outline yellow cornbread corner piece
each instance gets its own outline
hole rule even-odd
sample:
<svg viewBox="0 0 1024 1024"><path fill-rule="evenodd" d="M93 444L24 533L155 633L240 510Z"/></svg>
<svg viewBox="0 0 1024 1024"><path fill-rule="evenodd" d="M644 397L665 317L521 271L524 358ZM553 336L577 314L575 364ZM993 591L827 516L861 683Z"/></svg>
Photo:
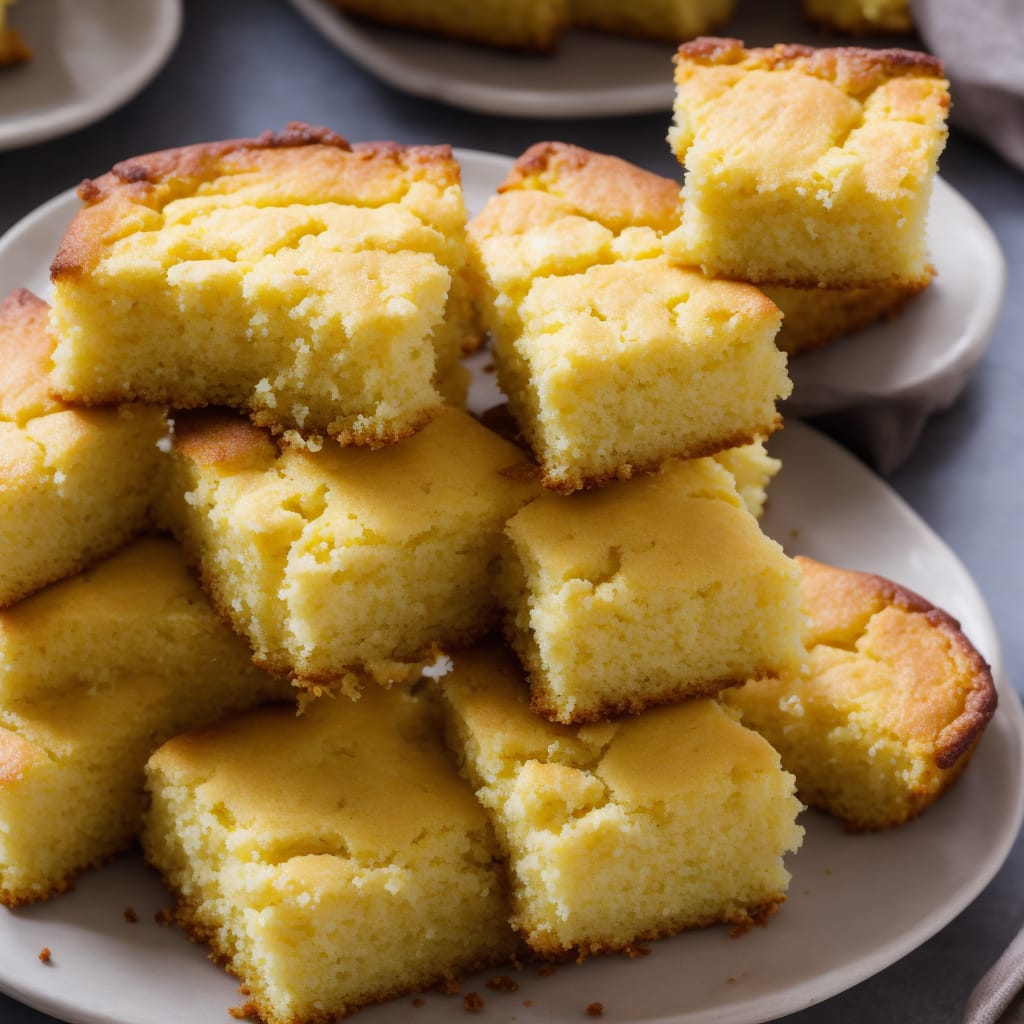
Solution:
<svg viewBox="0 0 1024 1024"><path fill-rule="evenodd" d="M807 18L826 28L855 33L880 32L912 32L913 20L908 0L803 0L803 9Z"/></svg>
<svg viewBox="0 0 1024 1024"><path fill-rule="evenodd" d="M177 915L192 936L207 943L243 981L262 1021L320 1021L512 958L514 941L497 846L486 816L446 755L432 707L399 687L389 691L372 688L357 702L325 698L312 702L301 717L290 707L260 710L172 740L154 754L147 769L151 807L142 837L146 854L178 896Z"/></svg>
<svg viewBox="0 0 1024 1024"><path fill-rule="evenodd" d="M805 633L810 668L806 673L759 680L722 695L728 704L741 711L744 723L761 733L780 752L784 766L796 776L801 798L843 819L851 829L879 829L897 825L921 813L954 782L966 765L996 707L997 697L989 668L952 618L919 596L879 576L830 567L799 556L802 573L801 595L809 618Z"/></svg>
<svg viewBox="0 0 1024 1024"><path fill-rule="evenodd" d="M634 0L626 5L616 0L570 0L573 26L630 36L668 41L674 44L706 33L724 24L731 17L736 0Z"/></svg>
<svg viewBox="0 0 1024 1024"><path fill-rule="evenodd" d="M665 240L668 253L681 262L700 266L709 274L760 283L836 287L910 287L927 283L926 215L938 157L945 143L949 93L938 59L906 50L818 49L794 45L748 50L739 40L706 38L682 45L677 52L675 122L669 140L686 171L682 225Z"/></svg>
<svg viewBox="0 0 1024 1024"><path fill-rule="evenodd" d="M555 721L581 723L688 697L703 696L762 675L799 672L804 662L797 568L775 541L765 536L739 496L733 476L713 459L667 463L658 474L571 496L544 495L517 513L507 525L499 582L507 636L529 672L534 710Z"/></svg>
<svg viewBox="0 0 1024 1024"><path fill-rule="evenodd" d="M613 721L573 728L548 723L529 710L529 694L514 659L499 649L486 647L454 654L454 670L436 683L445 710L449 743L492 820L509 861L513 898L512 923L533 949L545 955L608 953L645 940L723 921L741 926L766 919L785 898L789 878L782 856L800 846L803 830L794 822L802 806L794 796L794 779L780 768L778 755L762 738L742 726L713 700L695 700Z"/></svg>
<svg viewBox="0 0 1024 1024"><path fill-rule="evenodd" d="M469 225L470 265L478 283L484 322L493 335L496 370L512 413L543 470L545 487L567 492L652 470L669 457L698 457L769 435L779 424L775 402L791 393L785 358L773 344L780 322L779 310L756 289L741 283L707 280L700 272L671 264L664 254L663 237L679 224L680 204L677 185L618 159L557 143L540 143L519 158L500 191Z"/></svg>
<svg viewBox="0 0 1024 1024"><path fill-rule="evenodd" d="M116 409L73 409L50 396L47 388L53 344L47 329L48 305L25 289L17 289L0 304L0 580L0 607L8 606L45 585L69 575L112 552L143 530L149 522L149 503L163 456L157 446L168 430L163 409L129 405Z"/></svg>
<svg viewBox="0 0 1024 1024"><path fill-rule="evenodd" d="M289 695L290 687L253 667L247 645L220 622L196 583L190 578L178 546L168 539L147 538L137 541L84 575L60 582L0 615L0 902L9 905L33 902L65 890L77 874L110 858L136 839L141 818L143 771L146 759L161 742L183 729L210 722L226 713Z"/></svg>
<svg viewBox="0 0 1024 1024"><path fill-rule="evenodd" d="M413 437L379 451L326 445L321 451L278 450L267 435L241 419L222 412L194 413L176 420L176 475L169 518L199 570L216 606L252 644L258 662L307 686L345 684L352 668L366 669L386 683L403 664L423 659L434 645L471 643L493 625L498 614L490 586L505 521L540 489L523 452L456 409L447 409Z"/></svg>
<svg viewBox="0 0 1024 1024"><path fill-rule="evenodd" d="M118 164L110 173L79 188L84 205L69 229L51 268L54 285L54 388L69 401L101 404L134 399L188 408L216 404L238 407L275 432L294 431L304 436L330 434L344 443L378 446L408 436L439 412L463 344L478 333L465 282L465 211L458 167L448 147L403 147L389 142L353 146L328 130L293 123L284 133L149 154Z"/></svg>

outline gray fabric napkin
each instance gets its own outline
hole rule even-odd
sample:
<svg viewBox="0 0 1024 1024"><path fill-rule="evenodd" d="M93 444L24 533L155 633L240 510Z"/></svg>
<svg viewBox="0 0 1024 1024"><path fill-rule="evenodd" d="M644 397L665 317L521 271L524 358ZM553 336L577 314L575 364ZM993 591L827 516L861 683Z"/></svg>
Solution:
<svg viewBox="0 0 1024 1024"><path fill-rule="evenodd" d="M916 26L928 49L942 60L952 87L951 121L954 125L984 140L1017 168L1024 169L1024 0L911 0Z"/></svg>
<svg viewBox="0 0 1024 1024"><path fill-rule="evenodd" d="M1024 997L1020 994L1024 983L1024 930L1016 937L997 962L984 977L971 994L967 1002L963 1021L967 1024L1024 1024Z"/></svg>

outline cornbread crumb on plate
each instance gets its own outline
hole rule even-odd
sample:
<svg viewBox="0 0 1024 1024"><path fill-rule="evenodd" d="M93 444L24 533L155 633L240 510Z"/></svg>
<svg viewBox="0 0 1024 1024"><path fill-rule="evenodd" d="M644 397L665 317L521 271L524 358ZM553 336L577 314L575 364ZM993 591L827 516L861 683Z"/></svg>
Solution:
<svg viewBox="0 0 1024 1024"><path fill-rule="evenodd" d="M67 889L75 876L127 847L138 834L142 805L143 770L147 758L159 743L181 730L288 693L288 686L252 667L247 646L219 622L197 586L189 577L178 549L170 540L146 539L95 569L88 584L74 579L60 583L4 615L6 687L39 679L38 690L22 685L19 698L0 701L0 903L10 906L42 900ZM89 641L79 615L106 626L104 634ZM188 643L171 654L163 629ZM10 629L10 617L30 603L38 607L19 616L20 629ZM154 608L166 608L167 622L153 619ZM53 632L47 639L38 630L44 619ZM79 605L86 598L97 611ZM91 663L79 664L77 656L91 658Z"/></svg>
<svg viewBox="0 0 1024 1024"><path fill-rule="evenodd" d="M683 263L701 266L707 274L761 283L842 288L911 287L928 283L925 220L938 156L945 144L949 93L939 60L926 54L903 50L819 49L789 44L749 51L740 40L704 38L682 45L677 53L675 123L669 139L686 172L682 226L665 240L668 253Z"/></svg>
<svg viewBox="0 0 1024 1024"><path fill-rule="evenodd" d="M615 721L574 728L548 723L529 710L529 694L515 660L500 648L485 647L455 654L453 671L435 684L445 709L449 743L491 817L511 867L514 924L531 948L546 956L590 955L627 949L637 942L723 921L744 926L767 919L785 898L789 877L783 863L784 854L800 846L803 831L794 821L802 806L793 794L794 779L780 768L777 754L760 736L742 726L714 700L694 700Z"/></svg>
<svg viewBox="0 0 1024 1024"><path fill-rule="evenodd" d="M675 265L663 254L662 236L679 223L679 199L675 185L614 158L555 143L541 143L520 157L501 189L469 227L471 267L479 283L483 320L492 333L499 381L513 415L544 471L544 485L564 493L653 470L668 457L700 457L768 435L780 424L775 402L791 393L785 358L772 343L780 323L779 310L756 289L741 283L707 280L700 272Z"/></svg>
<svg viewBox="0 0 1024 1024"><path fill-rule="evenodd" d="M761 675L798 672L804 662L797 568L775 541L765 536L739 496L733 476L713 459L670 462L656 475L566 497L548 493L524 508L507 523L498 592L505 608L505 633L529 672L534 710L555 721L582 723L689 697L705 696Z"/></svg>
<svg viewBox="0 0 1024 1024"><path fill-rule="evenodd" d="M459 393L446 376L461 373L456 356L474 330L464 292L465 218L459 168L448 147L406 147L384 142L352 146L334 132L294 122L286 131L253 139L203 144L132 158L79 189L83 204L53 261L55 350L53 384L65 400L91 405L139 399L184 408L220 404L247 410L257 422L296 438L327 433L346 443L378 446L410 435L441 411L444 395Z"/></svg>
<svg viewBox="0 0 1024 1024"><path fill-rule="evenodd" d="M540 490L524 453L458 410L448 409L412 438L379 451L329 445L316 452L287 448L280 452L266 433L224 410L180 415L176 421L175 479L168 517L200 571L216 606L251 643L258 663L305 686L359 687L363 669L383 682L405 677L435 646L471 643L498 621L498 609L490 587L505 521Z"/></svg>
<svg viewBox="0 0 1024 1024"><path fill-rule="evenodd" d="M741 711L744 723L760 732L779 750L784 766L796 776L801 798L843 819L851 829L880 829L897 825L921 813L953 783L968 763L998 701L989 668L951 617L910 591L880 577L831 567L799 556L802 573L801 591L809 619L805 639L809 653L809 673L752 682L723 696L727 703Z"/></svg>
<svg viewBox="0 0 1024 1024"><path fill-rule="evenodd" d="M298 718L289 706L254 712L172 740L154 754L147 769L151 806L143 836L145 852L178 896L177 915L192 936L210 946L242 980L258 1016L270 1024L326 1021L363 1005L414 992L474 970L510 961L515 951L497 846L486 816L446 755L434 711L427 701L404 690L369 689L358 702L318 699Z"/></svg>
<svg viewBox="0 0 1024 1024"><path fill-rule="evenodd" d="M138 405L102 410L73 409L50 396L47 389L53 345L47 328L48 305L25 289L17 289L0 302L0 548L0 607L8 606L45 585L69 575L115 550L146 528L154 483L163 456L156 445L168 432L163 410Z"/></svg>
<svg viewBox="0 0 1024 1024"><path fill-rule="evenodd" d="M853 33L884 32L910 32L914 29L909 0L803 0L803 8L806 16L823 27Z"/></svg>

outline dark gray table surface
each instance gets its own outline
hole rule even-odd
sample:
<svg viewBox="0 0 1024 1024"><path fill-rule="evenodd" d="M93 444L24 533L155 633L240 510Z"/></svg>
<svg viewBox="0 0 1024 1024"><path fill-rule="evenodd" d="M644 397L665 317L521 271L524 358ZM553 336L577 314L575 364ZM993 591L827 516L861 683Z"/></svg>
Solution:
<svg viewBox="0 0 1024 1024"><path fill-rule="evenodd" d="M658 172L674 175L679 172L664 142L668 113L599 120L543 121L481 116L402 94L372 78L320 37L284 0L188 0L182 40L166 68L140 96L107 118L67 137L0 155L0 232L54 194L132 154L203 140L250 135L299 119L332 127L351 139L390 138L405 142L439 142L514 155L540 139L559 139L620 155ZM888 481L959 555L977 581L993 613L1002 640L1009 677L1020 690L1024 680L1024 637L1021 630L1021 608L1024 441L1024 353L1019 326L1024 319L1024 177L967 136L954 133L940 164L944 177L982 211L1001 241L1010 268L1006 304L990 348L966 390L951 410L930 420L913 455ZM963 1004L972 987L1024 922L1024 846L1019 838L1004 869L969 908L921 948L881 973L831 1000L787 1018L795 1024L858 1024L870 1020L908 1024L949 1024L960 1021ZM0 994L1 1024L45 1024L50 1018ZM842 928L842 922L822 921L822 929Z"/></svg>

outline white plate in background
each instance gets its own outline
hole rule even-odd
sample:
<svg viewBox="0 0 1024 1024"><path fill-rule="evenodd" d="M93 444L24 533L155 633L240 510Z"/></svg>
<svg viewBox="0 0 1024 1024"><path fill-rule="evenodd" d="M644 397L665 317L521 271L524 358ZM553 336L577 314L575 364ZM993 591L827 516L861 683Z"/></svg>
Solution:
<svg viewBox="0 0 1024 1024"><path fill-rule="evenodd" d="M1000 313L1005 285L1005 266L1000 248L990 228L969 202L940 178L935 185L929 220L929 242L938 277L924 293L912 300L896 318L869 326L821 350L790 361L795 388L783 411L788 415L814 415L882 401L891 406L905 401L916 411L942 409L955 399L987 345ZM25 286L46 298L49 294L48 268L64 232L79 205L72 189L41 205L11 228L0 240L0 298L16 286ZM507 174L513 159L495 154L455 149L462 166L467 204L472 214L480 210Z"/></svg>
<svg viewBox="0 0 1024 1024"><path fill-rule="evenodd" d="M168 59L179 37L182 20L182 0L23 0L8 10L8 24L17 29L35 54L31 61L0 70L0 150L25 146L74 131L101 118L130 100L152 79Z"/></svg>

